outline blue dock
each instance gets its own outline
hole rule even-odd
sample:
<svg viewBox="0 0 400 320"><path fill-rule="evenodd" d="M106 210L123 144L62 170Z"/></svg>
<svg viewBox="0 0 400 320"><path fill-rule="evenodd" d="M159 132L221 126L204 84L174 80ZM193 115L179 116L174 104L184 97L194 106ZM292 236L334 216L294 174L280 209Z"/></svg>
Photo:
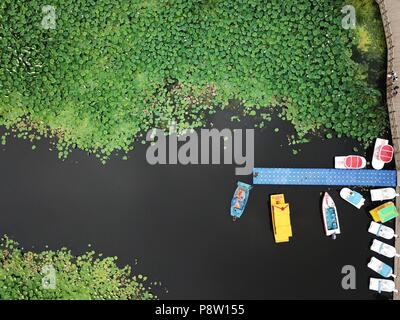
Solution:
<svg viewBox="0 0 400 320"><path fill-rule="evenodd" d="M253 184L258 185L304 185L327 186L349 186L372 187L397 187L397 174L395 170L371 170L367 169L361 170L331 169L325 169L311 168L307 169L287 168L253 168Z"/></svg>

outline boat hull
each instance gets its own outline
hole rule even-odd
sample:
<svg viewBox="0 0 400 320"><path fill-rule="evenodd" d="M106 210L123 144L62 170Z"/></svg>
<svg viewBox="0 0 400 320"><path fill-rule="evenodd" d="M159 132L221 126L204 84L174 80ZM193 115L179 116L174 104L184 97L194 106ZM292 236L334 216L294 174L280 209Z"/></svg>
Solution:
<svg viewBox="0 0 400 320"><path fill-rule="evenodd" d="M346 201L354 206L358 209L361 209L365 202L365 198L362 197L362 195L348 188L343 188L340 192L340 196Z"/></svg>
<svg viewBox="0 0 400 320"><path fill-rule="evenodd" d="M379 152L381 147L389 144L389 141L384 139L377 138L375 143L373 155L371 165L372 163L372 167L376 170L381 170L384 168L385 162L379 159Z"/></svg>
<svg viewBox="0 0 400 320"><path fill-rule="evenodd" d="M360 156L353 156L349 155L351 156L339 156L335 157L335 168L338 169L357 170L365 168L367 163L365 158Z"/></svg>
<svg viewBox="0 0 400 320"><path fill-rule="evenodd" d="M293 236L292 231L290 213L290 207L288 203L286 203L285 198L283 194L278 194L276 195L271 195L270 199L271 203L271 209L273 229L275 241L276 243L280 243L289 242L290 238Z"/></svg>
<svg viewBox="0 0 400 320"><path fill-rule="evenodd" d="M371 221L370 228L369 226L368 232L377 236L383 238L387 240L390 240L399 236L397 235L396 235L394 230L391 228L375 222L373 221Z"/></svg>
<svg viewBox="0 0 400 320"><path fill-rule="evenodd" d="M397 293L398 291L395 286L395 282L391 280L381 279L371 278L370 281L369 289L380 293L384 292L393 293Z"/></svg>
<svg viewBox="0 0 400 320"><path fill-rule="evenodd" d="M322 206L322 213L324 225L325 232L326 236L331 237L335 239L337 235L341 233L337 210L336 206L333 200L328 193L325 193L323 197Z"/></svg>
<svg viewBox="0 0 400 320"><path fill-rule="evenodd" d="M399 196L395 190L394 188L381 188L383 189L378 189L370 190L371 197L371 201L375 202L376 201L382 201L391 200Z"/></svg>
<svg viewBox="0 0 400 320"><path fill-rule="evenodd" d="M248 200L250 192L252 188L252 186L248 184L242 182L238 182L237 185L234 195L231 201L231 205L230 214L234 219L238 219L242 216L247 205ZM240 192L240 191L244 192L244 200L238 202L237 197L238 192ZM239 202L239 207L234 207L238 204Z"/></svg>

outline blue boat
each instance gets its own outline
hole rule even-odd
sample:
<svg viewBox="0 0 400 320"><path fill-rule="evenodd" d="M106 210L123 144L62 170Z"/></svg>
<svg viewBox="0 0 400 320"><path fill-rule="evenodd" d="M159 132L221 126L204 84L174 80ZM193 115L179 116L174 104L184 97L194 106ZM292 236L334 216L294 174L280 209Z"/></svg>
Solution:
<svg viewBox="0 0 400 320"><path fill-rule="evenodd" d="M252 188L252 186L248 184L242 182L238 182L237 185L234 195L231 202L231 217L232 215L234 221L236 221L236 219L240 218L244 212L249 197L250 191Z"/></svg>

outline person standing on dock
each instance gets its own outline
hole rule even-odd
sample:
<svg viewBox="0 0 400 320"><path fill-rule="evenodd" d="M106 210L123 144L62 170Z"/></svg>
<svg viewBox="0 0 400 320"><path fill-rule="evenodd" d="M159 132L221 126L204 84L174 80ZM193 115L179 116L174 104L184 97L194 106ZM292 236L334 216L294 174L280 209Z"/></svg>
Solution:
<svg viewBox="0 0 400 320"><path fill-rule="evenodd" d="M394 82L398 80L398 76L396 72L394 71L391 72L387 75L388 79L393 81Z"/></svg>
<svg viewBox="0 0 400 320"><path fill-rule="evenodd" d="M391 96L392 98L397 96L398 92L399 86L395 86L392 90L391 92Z"/></svg>

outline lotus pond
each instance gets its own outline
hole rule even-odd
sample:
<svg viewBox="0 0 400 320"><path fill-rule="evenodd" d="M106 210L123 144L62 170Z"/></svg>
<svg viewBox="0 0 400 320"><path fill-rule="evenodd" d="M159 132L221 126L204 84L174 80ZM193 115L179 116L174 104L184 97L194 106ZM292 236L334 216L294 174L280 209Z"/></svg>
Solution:
<svg viewBox="0 0 400 320"><path fill-rule="evenodd" d="M333 156L355 153L371 156L370 143L377 136L389 138L384 86L386 78L386 49L380 13L373 0L242 0L116 0L80 1L52 0L48 9L39 0L21 1L3 0L0 4L0 121L2 128L0 166L5 169L0 188L3 199L0 203L0 233L17 240L25 250L8 240L0 245L0 298L27 299L91 298L96 299L151 299L155 297L174 299L316 299L378 299L383 297L368 291L368 279L372 275L366 267L371 236L366 232L370 219L366 212L359 212L340 200L333 188L260 187L253 191L245 217L238 223L232 225L227 208L236 182L233 166L150 166L145 159L146 148L145 133L154 128L166 128L175 122L178 130L208 128L255 128L255 166L331 167ZM291 205L294 239L288 246L277 247L273 241L267 195L283 192ZM324 237L320 215L320 196L328 190L337 201L344 234L335 243ZM62 275L60 291L51 293L34 289L42 276L34 272L47 262L53 262ZM341 286L342 266L355 265L357 272L357 290L345 291ZM357 9L356 29L342 28L343 6L351 4ZM95 256L88 244L101 254ZM243 177L250 184L252 177Z"/></svg>
<svg viewBox="0 0 400 320"><path fill-rule="evenodd" d="M306 142L310 135L318 131L326 132L327 137L339 136L350 137L367 144L386 128L386 108L376 81L384 72L385 46L382 24L374 1L362 0L341 1L277 0L264 1L168 0L131 0L73 2L62 0L52 0L52 11L42 11L42 2L3 0L0 5L0 37L2 49L0 55L0 123L20 137L34 140L49 136L56 137L59 156L63 158L74 148L96 153L104 161L115 151L129 152L136 142L144 142L143 136L149 129L168 126L172 122L177 123L178 129L195 128L206 125L206 116L229 106L232 98L240 102L233 120L240 120L243 115L258 116L260 128L267 125L272 111L278 109L282 117L295 126L294 142ZM342 26L344 4L353 4L357 11L357 29L346 30ZM381 67L371 70L371 62ZM54 20L45 28L46 19Z"/></svg>

